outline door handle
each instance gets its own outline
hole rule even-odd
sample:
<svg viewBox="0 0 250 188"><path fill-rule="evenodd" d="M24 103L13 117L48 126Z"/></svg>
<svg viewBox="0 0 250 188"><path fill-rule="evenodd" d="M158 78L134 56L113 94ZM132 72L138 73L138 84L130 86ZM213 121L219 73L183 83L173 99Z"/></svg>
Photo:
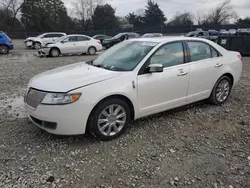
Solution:
<svg viewBox="0 0 250 188"><path fill-rule="evenodd" d="M188 74L188 72L186 72L180 71L178 75L177 73L177 76L184 76Z"/></svg>
<svg viewBox="0 0 250 188"><path fill-rule="evenodd" d="M217 63L215 66L216 68L221 67L224 65L220 63Z"/></svg>

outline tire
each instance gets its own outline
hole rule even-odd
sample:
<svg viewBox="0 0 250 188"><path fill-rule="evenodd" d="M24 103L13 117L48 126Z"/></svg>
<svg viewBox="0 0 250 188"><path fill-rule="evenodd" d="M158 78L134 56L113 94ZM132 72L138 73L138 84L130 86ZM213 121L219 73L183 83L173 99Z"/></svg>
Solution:
<svg viewBox="0 0 250 188"><path fill-rule="evenodd" d="M40 49L41 47L41 43L39 42L35 42L34 41L33 46L35 49Z"/></svg>
<svg viewBox="0 0 250 188"><path fill-rule="evenodd" d="M56 48L52 48L49 53L49 56L54 57L58 57L60 54L60 50Z"/></svg>
<svg viewBox="0 0 250 188"><path fill-rule="evenodd" d="M216 83L211 94L211 95L209 99L209 103L210 102L215 105L221 105L225 103L229 97L231 92L232 86L233 84L231 80L228 76L222 76Z"/></svg>
<svg viewBox="0 0 250 188"><path fill-rule="evenodd" d="M131 111L128 104L124 101L118 98L112 98L104 101L98 104L91 113L88 120L87 129L89 133L100 140L107 141L114 139L120 136L126 129L131 119ZM110 108L112 107L113 109L113 113L110 113Z"/></svg>
<svg viewBox="0 0 250 188"><path fill-rule="evenodd" d="M89 47L88 52L89 55L95 55L97 50L96 49L95 47Z"/></svg>
<svg viewBox="0 0 250 188"><path fill-rule="evenodd" d="M0 45L0 54L8 54L9 53L9 49L8 46L4 45Z"/></svg>

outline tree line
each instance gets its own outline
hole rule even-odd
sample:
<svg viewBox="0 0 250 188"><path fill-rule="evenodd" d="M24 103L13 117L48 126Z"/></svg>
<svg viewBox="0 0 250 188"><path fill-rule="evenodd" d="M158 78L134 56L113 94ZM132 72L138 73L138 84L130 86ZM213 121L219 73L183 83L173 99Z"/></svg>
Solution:
<svg viewBox="0 0 250 188"><path fill-rule="evenodd" d="M123 26L146 27L185 25L192 25L197 22L199 25L218 24L218 25L230 23L233 21L237 24L250 24L250 17L242 18L239 19L231 4L231 0L226 0L216 7L205 13L197 13L197 16L189 12L177 12L169 21L161 9L158 3L153 0L147 0L147 4L144 10L140 14L133 12L128 13L128 15L124 17L120 17L116 16L116 9L103 0L79 0L69 11L61 0L1 0L0 5L0 30L8 32L16 32L25 30L31 32L60 31L70 32L73 31L79 31L98 30L118 28Z"/></svg>

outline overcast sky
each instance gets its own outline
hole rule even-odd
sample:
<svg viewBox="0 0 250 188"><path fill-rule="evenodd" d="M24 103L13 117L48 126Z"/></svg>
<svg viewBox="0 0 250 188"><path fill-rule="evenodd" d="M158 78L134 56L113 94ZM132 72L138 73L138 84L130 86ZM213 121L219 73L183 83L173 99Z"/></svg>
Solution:
<svg viewBox="0 0 250 188"><path fill-rule="evenodd" d="M186 11L191 12L195 15L197 15L197 12L205 12L210 9L217 6L220 3L225 0L154 0L159 3L160 7L164 12L169 21L173 15L177 12L182 12ZM112 5L116 10L116 15L121 16L125 16L130 12L136 12L141 9L141 10L144 9L147 0L106 0L106 2ZM239 17L243 17L249 16L250 18L250 0L231 0L234 8L237 13L238 13ZM65 4L68 9L71 9L73 3L77 2L77 0L63 0Z"/></svg>

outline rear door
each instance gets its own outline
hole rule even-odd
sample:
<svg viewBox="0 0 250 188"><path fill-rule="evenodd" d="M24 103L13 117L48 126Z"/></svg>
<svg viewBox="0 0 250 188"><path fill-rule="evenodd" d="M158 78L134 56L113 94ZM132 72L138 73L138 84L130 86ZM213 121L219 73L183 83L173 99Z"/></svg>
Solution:
<svg viewBox="0 0 250 188"><path fill-rule="evenodd" d="M49 43L53 43L53 36L55 35L51 34L45 34L43 37L43 44L41 45L45 45Z"/></svg>
<svg viewBox="0 0 250 188"><path fill-rule="evenodd" d="M207 43L199 41L187 41L187 43L190 53L190 78L187 98L187 102L193 102L208 98L209 97L214 86L216 82L222 74L223 60L223 58L220 53Z"/></svg>
<svg viewBox="0 0 250 188"><path fill-rule="evenodd" d="M77 36L77 47L78 53L87 53L89 46L89 44L90 38L85 36Z"/></svg>
<svg viewBox="0 0 250 188"><path fill-rule="evenodd" d="M77 36L68 36L70 37L66 37L60 44L60 49L62 54L74 54L78 53L77 42L78 42L77 40Z"/></svg>

